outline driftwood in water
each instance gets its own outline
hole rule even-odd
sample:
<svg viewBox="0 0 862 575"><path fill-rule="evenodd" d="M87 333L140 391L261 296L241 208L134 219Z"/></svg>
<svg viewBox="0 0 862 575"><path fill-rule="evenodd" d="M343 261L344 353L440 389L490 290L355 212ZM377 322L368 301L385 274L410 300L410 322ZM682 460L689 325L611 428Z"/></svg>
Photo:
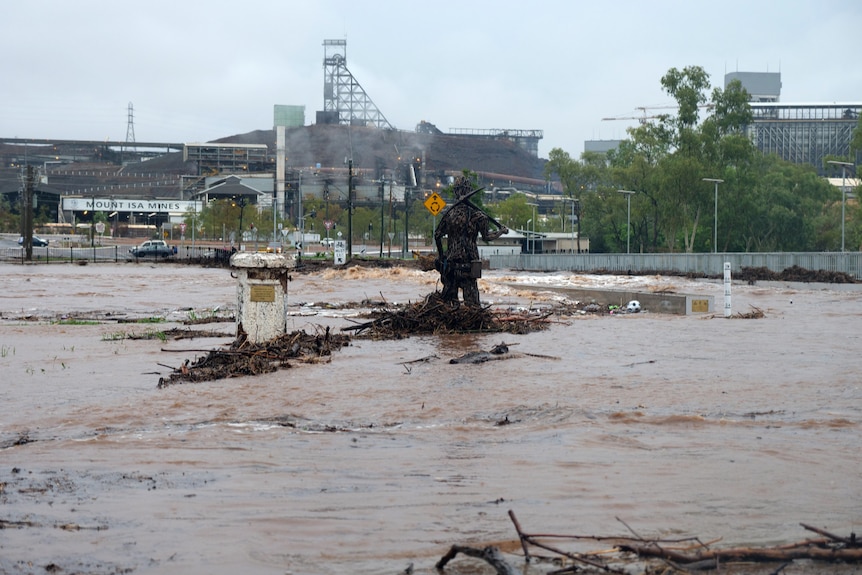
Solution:
<svg viewBox="0 0 862 575"><path fill-rule="evenodd" d="M862 547L854 532L848 537L839 536L824 530L801 523L804 528L826 537L821 539L810 539L782 546L758 548L754 547L712 548L697 537L677 539L650 539L642 537L618 518L632 533L632 537L618 536L527 534L523 530L511 509L509 515L517 531L526 560L530 562L530 546L546 550L580 563L599 568L604 572L623 573L608 564L606 551L601 554L606 558L601 558L596 554L567 552L547 543L549 539L587 540L611 542L621 554L632 553L640 558L647 557L660 559L691 568L713 568L724 562L784 562L800 559L834 562L839 561L851 563L862 562Z"/></svg>
<svg viewBox="0 0 862 575"><path fill-rule="evenodd" d="M547 556L530 555L533 548L551 552L554 560L567 559L573 563L569 566L553 572L557 574L581 572L587 566L608 573L623 574L631 572L624 564L647 559L662 560L664 573L686 573L694 569L718 569L722 564L739 563L786 563L799 559L827 562L862 563L862 547L854 532L845 537L802 523L802 527L823 536L781 546L757 548L753 547L713 548L714 541L705 543L696 537L672 539L651 539L642 537L623 521L617 518L631 532L632 536L567 535L555 534L529 534L524 531L511 509L508 514L516 529L526 563L534 558L546 560ZM501 573L510 573L516 571L501 571L501 564L507 569L513 569L502 557L498 549L488 547L481 549L454 546L436 565L440 570L459 552L485 560ZM551 541L589 541L609 543L615 546L613 550L605 549L590 553L573 552L562 549L556 544L551 544ZM496 553L486 552L492 548Z"/></svg>
<svg viewBox="0 0 862 575"><path fill-rule="evenodd" d="M857 283L856 279L848 273L842 272L822 270L810 270L794 265L779 272L775 272L765 267L750 267L742 266L740 270L734 274L734 279L745 281L753 285L757 280L769 281L787 281L833 283Z"/></svg>
<svg viewBox="0 0 862 575"><path fill-rule="evenodd" d="M508 359L516 356L509 353L509 344L502 343L494 346L491 350L487 351L482 350L469 352L456 358L450 360L449 364L475 364L482 363L493 360Z"/></svg>
<svg viewBox="0 0 862 575"><path fill-rule="evenodd" d="M521 334L546 329L550 323L550 313L538 315L527 312L495 312L489 307L476 307L444 301L436 291L420 301L396 310L376 310L370 313L372 320L343 328L342 331L351 331L358 335L368 336L374 339L398 339L412 335L427 334L476 333L498 333L502 332Z"/></svg>
<svg viewBox="0 0 862 575"><path fill-rule="evenodd" d="M207 381L247 375L255 375L272 372L284 367L290 367L288 359L310 363L328 359L332 352L348 345L350 340L349 336L331 333L328 327L323 333L309 334L302 330L282 335L260 344L250 342L240 334L228 349L202 350L169 350L173 351L207 351L206 355L191 363L187 360L167 377L160 378L158 388L179 383Z"/></svg>
<svg viewBox="0 0 862 575"><path fill-rule="evenodd" d="M447 554L440 559L435 566L437 570L443 570L448 562L453 559L460 553L472 557L481 559L485 561L495 569L497 575L521 575L519 571L510 565L505 559L500 551L497 547L490 546L479 549L467 546L453 545L450 549Z"/></svg>
<svg viewBox="0 0 862 575"><path fill-rule="evenodd" d="M518 345L517 343L508 344L504 342L501 342L488 351L477 351L469 352L461 356L454 358L449 361L450 364L477 364L495 360L511 359L521 357L532 357L544 359L559 360L559 357L539 354L525 353L512 354L509 350L509 346Z"/></svg>
<svg viewBox="0 0 862 575"><path fill-rule="evenodd" d="M736 562L781 562L799 559L807 559L823 561L833 561L856 562L862 561L862 548L833 548L828 540L807 540L788 548L781 547L761 548L746 547L732 548L684 550L680 551L663 547L656 542L622 544L618 546L621 551L629 551L643 557L655 557L669 560L682 565L706 562L717 564L731 561Z"/></svg>

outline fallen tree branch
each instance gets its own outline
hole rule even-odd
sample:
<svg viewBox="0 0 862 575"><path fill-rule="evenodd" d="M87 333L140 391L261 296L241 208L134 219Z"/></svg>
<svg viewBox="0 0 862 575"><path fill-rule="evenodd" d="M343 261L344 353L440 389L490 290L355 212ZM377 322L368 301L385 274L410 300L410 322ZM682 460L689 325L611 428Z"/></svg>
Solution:
<svg viewBox="0 0 862 575"><path fill-rule="evenodd" d="M542 541L552 538L578 540L612 541L619 553L631 553L641 558L655 558L668 562L674 569L678 565L688 568L716 566L724 562L787 562L799 559L807 559L816 561L856 563L862 562L862 551L855 533L845 537L802 523L803 528L823 535L826 539L807 539L803 541L779 546L762 548L750 547L710 548L711 544L717 541L703 542L697 537L674 539L649 539L642 536L624 521L617 518L633 536L566 535L552 534L529 534L524 532L513 511L509 510L508 514L516 529L527 563L531 561L530 546L549 551L566 558L613 573L622 573L596 557L597 553L574 553L563 550ZM567 568L555 573L567 573L576 570ZM684 547L675 545L684 542L694 542Z"/></svg>
<svg viewBox="0 0 862 575"><path fill-rule="evenodd" d="M417 363L426 363L439 358L436 354L432 354L418 359L405 361L403 362L398 362L402 365L405 365Z"/></svg>
<svg viewBox="0 0 862 575"><path fill-rule="evenodd" d="M862 561L862 548L837 548L816 546L796 547L787 549L781 548L753 548L749 547L703 550L692 553L685 553L659 547L652 544L632 544L619 545L621 551L629 551L640 555L668 559L683 565L709 560L728 561L757 561L761 562L778 561L787 561L797 559L808 559L833 562L834 561L857 562Z"/></svg>
<svg viewBox="0 0 862 575"><path fill-rule="evenodd" d="M530 562L530 556L528 551L527 544L547 550L570 559L577 562L601 569L606 572L625 575L625 571L615 569L597 560L592 560L579 553L571 553L548 545L537 540L539 536L527 534L522 531L519 523L512 510L509 510L508 513L518 533L527 562Z"/></svg>
<svg viewBox="0 0 862 575"><path fill-rule="evenodd" d="M800 523L801 526L807 530L820 534L834 541L844 543L855 548L859 544L855 533L851 533L849 538L842 537L831 533L827 531L804 523Z"/></svg>
<svg viewBox="0 0 862 575"><path fill-rule="evenodd" d="M460 553L472 557L482 559L494 568L498 575L521 575L520 571L511 566L502 555L499 548L491 546L485 547L480 549L466 546L453 545L447 553L439 560L435 566L439 570L443 570L448 562L455 558Z"/></svg>

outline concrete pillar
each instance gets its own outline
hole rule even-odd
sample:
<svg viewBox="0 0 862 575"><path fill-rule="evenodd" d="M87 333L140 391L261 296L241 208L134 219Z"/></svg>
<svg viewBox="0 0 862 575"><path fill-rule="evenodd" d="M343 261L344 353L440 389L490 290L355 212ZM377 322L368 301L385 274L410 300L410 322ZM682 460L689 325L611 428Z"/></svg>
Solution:
<svg viewBox="0 0 862 575"><path fill-rule="evenodd" d="M254 343L262 343L286 333L287 287L289 279L289 270L296 265L293 257L282 254L253 252L237 252L230 258L230 265L238 281L237 290L237 312L236 316L237 338L244 338Z"/></svg>

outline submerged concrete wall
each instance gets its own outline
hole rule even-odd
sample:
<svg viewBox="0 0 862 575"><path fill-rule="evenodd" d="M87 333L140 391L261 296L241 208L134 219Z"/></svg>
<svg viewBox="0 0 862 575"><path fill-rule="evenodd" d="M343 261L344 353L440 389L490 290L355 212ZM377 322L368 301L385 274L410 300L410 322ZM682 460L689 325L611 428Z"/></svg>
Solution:
<svg viewBox="0 0 862 575"><path fill-rule="evenodd" d="M624 307L630 300L638 300L643 311L657 313L665 313L683 315L702 313L715 313L714 296L695 295L672 293L642 292L623 290L566 288L542 287L542 289L565 294L568 298L582 302L595 303L602 306L613 305Z"/></svg>

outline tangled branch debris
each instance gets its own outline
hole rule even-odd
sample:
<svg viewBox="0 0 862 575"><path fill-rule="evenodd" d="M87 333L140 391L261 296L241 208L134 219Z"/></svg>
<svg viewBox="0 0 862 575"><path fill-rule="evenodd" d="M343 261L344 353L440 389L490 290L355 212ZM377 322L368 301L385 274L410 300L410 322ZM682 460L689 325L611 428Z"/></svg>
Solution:
<svg viewBox="0 0 862 575"><path fill-rule="evenodd" d="M745 313L739 312L730 317L732 318L743 319L761 319L765 317L765 314L762 309L752 305L750 311Z"/></svg>
<svg viewBox="0 0 862 575"><path fill-rule="evenodd" d="M766 317L766 315L764 311L756 306L750 305L751 309L747 312L738 312L729 316L719 315L715 315L705 316L704 319L719 319L717 318L726 319L762 319Z"/></svg>
<svg viewBox="0 0 862 575"><path fill-rule="evenodd" d="M551 561L556 565L564 564L564 568L553 571L553 575L586 571L591 569L606 573L624 574L630 572L630 564L636 561L661 560L661 572L666 574L687 573L696 569L719 569L722 564L726 567L734 563L785 563L800 559L834 563L841 562L854 564L862 562L862 545L853 532L847 538L801 522L803 528L823 536L781 546L758 548L751 547L711 548L715 541L705 542L696 537L669 539L652 539L642 537L623 521L617 518L631 532L631 536L567 535L553 534L531 534L524 532L511 509L508 514L515 527L527 564L533 559ZM519 571L508 563L497 547L474 548L454 545L437 563L437 569L441 570L459 553L484 560L493 567L498 575L510 575ZM583 553L564 550L549 540L588 541L610 543L615 548ZM533 548L551 552L553 557L530 555ZM660 572L647 568L646 573ZM746 572L754 572L749 567Z"/></svg>
<svg viewBox="0 0 862 575"><path fill-rule="evenodd" d="M342 328L342 331L349 331L375 339L400 339L410 335L464 333L501 333L523 334L546 329L551 322L551 313L534 314L528 311L494 311L489 307L474 307L449 303L443 300L439 293L435 292L427 296L422 300L399 309L385 309L372 311L369 315L373 320Z"/></svg>
<svg viewBox="0 0 862 575"><path fill-rule="evenodd" d="M856 283L855 279L847 273L827 270L809 270L794 264L780 272L774 272L765 267L750 267L742 266L739 273L735 274L737 279L753 284L758 280L769 281L786 281L832 283Z"/></svg>
<svg viewBox="0 0 862 575"><path fill-rule="evenodd" d="M436 565L437 570L443 570L448 562L455 558L460 553L472 557L482 559L494 568L498 575L520 575L520 572L508 563L498 547L491 546L485 547L480 549L467 546L453 545L444 557L441 558Z"/></svg>
<svg viewBox="0 0 862 575"><path fill-rule="evenodd" d="M827 283L860 283L851 275L846 273L827 270L810 270L794 264L778 273L764 266L760 267L742 266L739 272L734 272L734 279L748 282L752 285L759 281L789 281ZM672 276L692 278L706 278L721 279L722 274L710 274L701 272L655 269L642 269L634 271L629 269L628 275L651 276ZM613 275L619 275L620 271L600 268L581 270L585 273Z"/></svg>
<svg viewBox="0 0 862 575"><path fill-rule="evenodd" d="M237 338L228 349L204 350L181 350L185 351L207 351L206 355L191 363L187 360L167 377L160 378L158 387L163 388L173 384L192 382L212 381L225 378L274 372L280 368L290 367L288 360L293 359L300 362L313 363L329 360L332 351L349 345L350 337L342 334L332 334L328 326L323 333L309 334L302 330L282 335L260 344L253 343L241 336Z"/></svg>

